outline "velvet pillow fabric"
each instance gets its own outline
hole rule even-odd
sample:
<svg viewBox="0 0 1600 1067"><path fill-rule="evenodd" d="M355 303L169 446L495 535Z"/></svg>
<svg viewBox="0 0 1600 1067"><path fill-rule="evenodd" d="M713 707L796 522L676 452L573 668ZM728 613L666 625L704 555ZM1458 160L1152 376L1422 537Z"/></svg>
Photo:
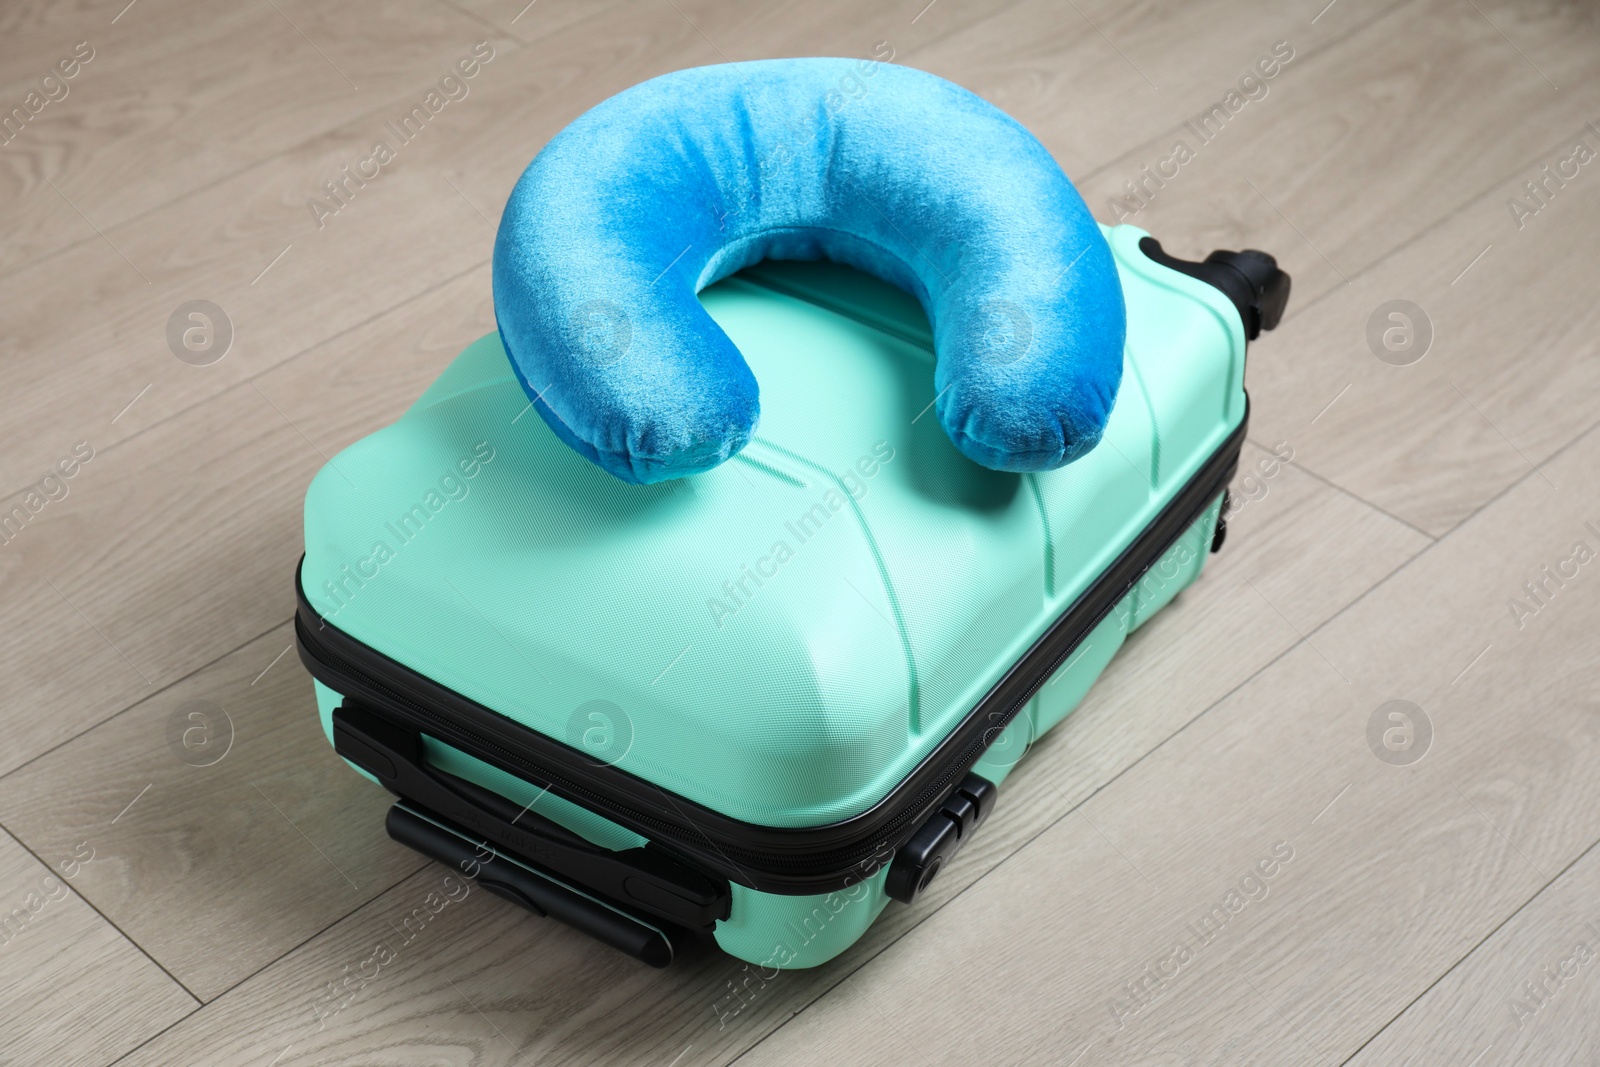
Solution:
<svg viewBox="0 0 1600 1067"><path fill-rule="evenodd" d="M1108 246L1077 192L1040 142L1003 112L949 81L910 68L861 60L814 58L735 63L678 71L637 85L592 108L551 140L527 169L509 199L499 229L493 265L494 302L503 344L537 411L564 442L612 474L631 483L655 482L707 470L742 449L760 416L757 381L736 348L698 303L697 291L760 259L835 260L878 276L920 299L936 340L936 415L956 447L979 464L1009 472L1054 469L1084 454L1099 440L1120 384L1125 328L1123 296Z"/></svg>

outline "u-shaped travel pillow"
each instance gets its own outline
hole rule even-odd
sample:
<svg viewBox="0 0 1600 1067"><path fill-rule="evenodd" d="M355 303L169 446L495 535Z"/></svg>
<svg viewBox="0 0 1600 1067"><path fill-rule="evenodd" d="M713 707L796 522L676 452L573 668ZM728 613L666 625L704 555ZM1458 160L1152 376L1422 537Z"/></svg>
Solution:
<svg viewBox="0 0 1600 1067"><path fill-rule="evenodd" d="M923 71L865 60L814 58L735 63L679 71L646 81L595 106L552 139L529 166L509 198L499 229L493 264L494 303L503 345L537 411L566 444L625 482L650 483L704 471L728 459L749 441L760 414L757 382L741 355L695 297L700 289L761 259L834 260L878 276L919 298L934 330L936 414L954 444L976 463L1004 471L1035 471L1056 468L1086 453L1099 439L1119 388L1125 332L1123 296L1108 246L1077 192L1044 147L1017 122L968 91Z"/></svg>

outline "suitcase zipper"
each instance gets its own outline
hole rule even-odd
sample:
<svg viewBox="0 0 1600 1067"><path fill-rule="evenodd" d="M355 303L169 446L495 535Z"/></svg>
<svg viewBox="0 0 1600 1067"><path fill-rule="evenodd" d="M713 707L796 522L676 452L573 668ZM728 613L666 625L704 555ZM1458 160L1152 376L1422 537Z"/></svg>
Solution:
<svg viewBox="0 0 1600 1067"><path fill-rule="evenodd" d="M840 890L875 874L960 783L975 762L1062 663L1226 487L1235 470L1248 423L1248 398L1241 423L1145 529L1048 629L932 753L876 806L848 819L814 828L771 828L732 819L617 768L592 763L570 748L436 683L328 624L314 610L295 576L298 605L295 626L299 657L312 675L334 691L399 716L440 741L553 791L683 856L698 867L754 889L792 896ZM680 819L663 818L642 806L679 812ZM449 707L448 717L434 708Z"/></svg>
<svg viewBox="0 0 1600 1067"><path fill-rule="evenodd" d="M357 666L350 660L329 651L325 646L316 646L305 631L302 617L295 618L297 642L303 661L313 659L318 667L333 667L344 678L352 680L379 695L391 707L398 707L423 723L437 727L429 735L452 743L457 737L469 741L470 745L456 745L469 754L490 754L499 762L521 768L562 795L591 801L626 817L626 821L667 836L679 836L683 828L643 812L619 806L573 779L518 754L477 733L438 715ZM314 676L327 683L328 672L312 669L312 662L307 662Z"/></svg>

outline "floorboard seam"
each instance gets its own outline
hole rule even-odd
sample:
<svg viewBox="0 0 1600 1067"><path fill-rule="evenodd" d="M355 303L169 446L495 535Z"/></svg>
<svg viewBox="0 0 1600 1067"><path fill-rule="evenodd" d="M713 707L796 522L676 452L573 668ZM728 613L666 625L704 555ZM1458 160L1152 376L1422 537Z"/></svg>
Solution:
<svg viewBox="0 0 1600 1067"><path fill-rule="evenodd" d="M174 687L212 667L223 660L293 620L293 615L287 621L274 624L264 631L221 653L213 659L192 669L181 676L125 706L108 714L102 719L41 751L20 764L0 774L0 783L37 761L62 748L117 718L130 712Z"/></svg>
<svg viewBox="0 0 1600 1067"><path fill-rule="evenodd" d="M168 414L96 451L95 456L111 452L205 405L213 402L239 389L250 385L290 365L321 347L368 326L412 302L426 297L489 264L491 260L486 258L421 290L409 295L397 303L379 310L368 317L321 339L270 365L232 384ZM4 501L30 487L26 485L0 498Z"/></svg>
<svg viewBox="0 0 1600 1067"><path fill-rule="evenodd" d="M1431 543L1437 542L1439 538L1377 504L1333 481L1309 467L1290 459L1284 462L1338 493L1358 503L1363 505L1424 537ZM1246 437L1249 441L1257 447L1269 452L1274 450L1260 442Z"/></svg>
<svg viewBox="0 0 1600 1067"><path fill-rule="evenodd" d="M1242 680L1189 720L1180 726L1165 738L1119 771L1115 775L1099 785L1040 829L998 860L992 868L979 874L972 882L965 886L949 899L923 916L914 924L908 927L892 940L886 943L876 952L860 961L858 965L852 969L837 982L821 990L813 997L807 1000L803 1006L796 1010L774 1028L761 1036L753 1043L737 1053L732 1059L724 1062L730 1065L741 1059L760 1044L786 1026L816 1002L850 977L860 972L861 969L874 960L905 937L917 929L930 918L937 914L952 903L958 900L979 883L993 874L1024 850L1029 847L1041 836L1049 831L1079 808L1090 801L1101 792L1164 747L1174 739L1210 713L1240 690L1253 681L1301 645L1307 643L1306 638L1301 637L1267 662L1246 678ZM1346 605L1335 612L1311 631L1311 635L1316 633L1367 597L1373 591L1386 584L1397 574L1428 553L1458 530L1463 528L1480 512L1503 497L1535 472L1530 470L1519 477L1482 505L1470 516L1438 538L1433 540L1421 550L1401 563L1387 574L1380 578L1365 590L1354 598ZM202 1002L195 998L199 1006L194 1011L198 1011L236 989L245 982L288 956L305 944L336 926L368 904L380 898L383 894L389 892L406 879L402 878L367 902L361 905L332 922L316 933L309 936L300 943L292 947L279 956L265 964L233 985L224 990L211 1000ZM1590 433L1594 432L1596 428L1600 428L1600 419L1546 458L1545 462L1551 461L1580 441ZM1515 910L1519 911L1551 884L1570 868L1571 864L1570 864L1560 872L1544 887L1537 891ZM104 920L137 947L148 957L148 953L123 931L108 919ZM163 1030L149 1039L145 1042L126 1053L115 1062L120 1062L139 1048L160 1036L167 1030ZM1440 979L1461 962L1477 948L1475 945L1473 949L1469 949L1467 953L1453 963L1451 967L1441 974ZM251 640L258 640L283 624L279 623ZM425 867L426 862L405 877L409 878ZM193 997L192 993L174 978L172 980ZM137 706L142 700L117 714L119 715ZM1368 1038L1368 1042L1362 1044L1364 1048L1381 1030ZM205 670L204 666L184 677L189 677L201 670ZM185 1015L182 1019L176 1021L171 1025L175 1026L189 1016ZM173 976L162 967L163 973L167 973L169 978ZM1425 988L1418 996L1425 994L1427 990ZM179 679L172 684L176 684L184 679ZM160 968L159 962L152 960ZM0 824L0 829L4 829L3 824ZM1412 1004L1418 998L1413 998ZM1400 1015L1406 1010L1402 1009ZM29 849L30 855L34 854ZM1385 1027L1390 1024L1386 1022ZM152 697L158 694L151 694ZM114 714L111 718L117 717ZM190 1015L195 1013L190 1011ZM1594 847L1592 843L1590 848ZM102 919L106 918L102 915Z"/></svg>
<svg viewBox="0 0 1600 1067"><path fill-rule="evenodd" d="M57 879L69 887L75 897L88 907L110 928L131 945L175 985L194 1001L197 1009L205 1003L191 990L124 930L105 915L94 903L72 886L70 879ZM35 860L53 875L56 869L46 862L28 845L7 827L0 823L0 829Z"/></svg>
<svg viewBox="0 0 1600 1067"><path fill-rule="evenodd" d="M201 1012L314 940L380 899L429 866L433 861L425 859L420 865L382 890L292 946L205 1001L197 999L197 1006L190 1012L120 1056L105 1067L113 1067L196 1014Z"/></svg>
<svg viewBox="0 0 1600 1067"><path fill-rule="evenodd" d="M1309 644L1308 638L1327 626L1363 600L1375 590L1383 586L1412 564L1434 550L1470 520L1463 521L1401 563L1313 629L1305 636L1298 639L1166 737L1090 792L1010 852L947 900L861 962L839 981L829 986L792 1013L774 1028L726 1063L730 1065L741 1059L758 1045L786 1026L846 979L854 975L933 916L959 899L985 879L989 877L1067 817L1167 745L1174 739L1204 718L1238 692L1302 645ZM1530 469L1482 506L1487 506L1500 499L1535 473ZM1547 458L1547 462L1577 443L1600 426L1599 421ZM1526 906L1526 900L1519 908Z"/></svg>
<svg viewBox="0 0 1600 1067"><path fill-rule="evenodd" d="M329 127L321 129L270 154L170 198L105 226L108 231L140 221L180 203L187 199L296 151L351 124L386 114L391 106L413 101L415 91L408 91ZM71 241L0 272L0 282L77 249L103 240L98 236L90 236ZM438 4L516 42L519 50L535 47L540 41L523 39L513 31L501 27L480 16L460 8L449 0L434 0ZM913 51L954 35L997 16L999 10L974 22L931 37L908 51ZM601 9L558 30L558 35L609 13L611 9ZM1414 0L1397 0L1398 4Z"/></svg>
<svg viewBox="0 0 1600 1067"><path fill-rule="evenodd" d="M727 1063L731 1064L797 1017L819 999L922 925L927 920L955 902L983 881L995 873L1074 812L1158 751L1176 737L1302 645L1307 643L1306 638L1299 637L1246 678L1239 682L1159 742L1081 798L1005 855L986 871L979 874L974 880L885 945L842 978L796 1011L771 1031ZM1413 556L1374 583L1373 589L1382 584L1410 562ZM1417 556L1429 550L1424 547Z"/></svg>
<svg viewBox="0 0 1600 1067"><path fill-rule="evenodd" d="M1303 55L1303 66L1339 47L1349 39L1417 0L1395 0L1388 6L1347 30L1323 43L1296 54L1297 59ZM1163 129L1151 137L1096 168L1086 173L1080 181L1086 183L1105 174L1130 158L1149 153L1151 149L1162 144L1174 134L1186 127L1184 122Z"/></svg>
<svg viewBox="0 0 1600 1067"><path fill-rule="evenodd" d="M532 43L508 27L502 27L477 12L459 6L452 0L434 0L435 4L463 17L496 34L508 37L522 47L527 47ZM587 19L580 19L578 24ZM596 12L597 15L604 12Z"/></svg>
<svg viewBox="0 0 1600 1067"><path fill-rule="evenodd" d="M1495 195L1511 182L1570 143L1571 137L1552 142L1543 153L1529 157L1515 168L1486 186L1478 193L1469 197L1437 219L1375 258L1368 264L1350 272L1347 282L1331 284L1313 297L1288 311L1280 323L1280 327L1319 304L1330 296L1371 272L1485 200Z"/></svg>
<svg viewBox="0 0 1600 1067"><path fill-rule="evenodd" d="M1340 1063L1339 1067L1349 1064L1364 1049L1392 1026L1430 991L1475 954L1480 948L1513 919L1547 891L1600 844L1599 836L1577 854L1572 860L1514 909L1405 1005Z"/></svg>
<svg viewBox="0 0 1600 1067"><path fill-rule="evenodd" d="M336 132L346 126L377 118L390 113L390 109L413 100L417 91L412 90L389 99L326 128L320 129L268 155L252 161L243 166L103 227L107 232L140 221L179 204L192 197L279 159L291 156L294 152ZM77 249L102 240L101 236L91 236L75 240L0 272L0 282ZM496 28L497 33L504 34L517 43L520 49L529 46L515 35ZM459 15L465 14L443 0L438 3ZM425 90L429 83L422 83L421 88ZM586 19L571 25L580 25Z"/></svg>
<svg viewBox="0 0 1600 1067"><path fill-rule="evenodd" d="M1600 428L1600 418L1578 432L1570 439L1541 460L1541 462L1547 464ZM1448 533L1470 522L1513 487L1509 485L1494 497L1480 504L1458 522ZM1540 472L1538 468L1534 468L1520 476L1515 484L1525 480L1530 476Z"/></svg>
<svg viewBox="0 0 1600 1067"><path fill-rule="evenodd" d="M1494 195L1519 174L1525 173L1532 163L1548 158L1554 148L1538 156L1488 186L1481 192L1374 260L1371 264L1353 271L1350 276L1351 283L1458 217L1475 205ZM1434 541L1450 532L1435 536L1301 463L1295 463L1296 467L1327 485L1379 511ZM1305 312L1341 288L1341 284L1333 284L1285 317L1284 323ZM1577 432L1573 438L1540 461L1546 463L1568 445L1582 438L1594 428L1592 424ZM1491 502L1492 498L1475 508L1454 525L1458 526L1468 521Z"/></svg>

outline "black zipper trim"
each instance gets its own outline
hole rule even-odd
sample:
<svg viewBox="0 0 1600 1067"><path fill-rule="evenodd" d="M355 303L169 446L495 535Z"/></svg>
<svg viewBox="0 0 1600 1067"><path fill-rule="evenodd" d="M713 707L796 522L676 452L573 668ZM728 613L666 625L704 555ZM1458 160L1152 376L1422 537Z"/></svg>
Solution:
<svg viewBox="0 0 1600 1067"><path fill-rule="evenodd" d="M1052 674L1228 485L1236 469L1248 422L1248 399L1244 419L1191 479L1117 558L1059 617L946 738L876 805L853 817L817 827L775 828L736 820L615 767L596 763L580 752L438 684L321 619L305 595L296 566L296 644L300 658L313 677L344 696L360 700L457 749L554 792L650 839L703 869L759 891L790 895L823 893L845 888L877 871L961 780L991 743Z"/></svg>

